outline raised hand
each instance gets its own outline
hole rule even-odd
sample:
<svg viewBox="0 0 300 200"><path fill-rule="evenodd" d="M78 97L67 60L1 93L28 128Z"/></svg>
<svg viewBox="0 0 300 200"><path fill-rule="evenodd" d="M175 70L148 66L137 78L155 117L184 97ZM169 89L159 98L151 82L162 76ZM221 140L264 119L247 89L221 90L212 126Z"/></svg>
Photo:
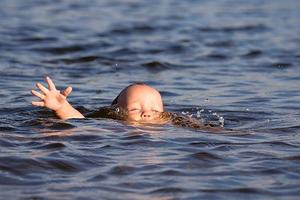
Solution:
<svg viewBox="0 0 300 200"><path fill-rule="evenodd" d="M46 81L48 85L48 89L40 83L36 84L37 88L39 88L41 92L40 92L33 90L31 91L34 96L38 97L41 101L32 101L32 105L44 107L46 107L54 111L57 115L59 117L62 119L75 118L83 118L83 115L71 106L67 100L67 96L71 93L72 89L72 87L67 87L62 93L58 90L56 89L55 85L52 80L48 77L46 77Z"/></svg>
<svg viewBox="0 0 300 200"><path fill-rule="evenodd" d="M61 94L59 90L57 90L52 80L48 77L46 77L46 81L48 85L48 89L41 84L42 83L37 83L36 85L40 90L43 93L38 92L34 90L31 91L33 95L39 98L40 98L41 101L32 101L32 104L36 106L40 106L49 108L50 109L55 111L62 108L62 106L66 103L66 99L69 94L71 93L72 89L71 87L66 88Z"/></svg>

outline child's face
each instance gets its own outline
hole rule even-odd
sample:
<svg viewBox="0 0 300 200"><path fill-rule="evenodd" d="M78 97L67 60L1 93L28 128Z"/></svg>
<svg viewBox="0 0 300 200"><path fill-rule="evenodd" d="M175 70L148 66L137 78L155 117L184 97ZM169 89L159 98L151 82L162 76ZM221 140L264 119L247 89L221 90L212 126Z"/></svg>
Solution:
<svg viewBox="0 0 300 200"><path fill-rule="evenodd" d="M118 98L117 104L128 111L128 120L133 121L151 123L160 123L160 113L163 112L163 104L161 96L157 90L146 85L133 85L124 90Z"/></svg>

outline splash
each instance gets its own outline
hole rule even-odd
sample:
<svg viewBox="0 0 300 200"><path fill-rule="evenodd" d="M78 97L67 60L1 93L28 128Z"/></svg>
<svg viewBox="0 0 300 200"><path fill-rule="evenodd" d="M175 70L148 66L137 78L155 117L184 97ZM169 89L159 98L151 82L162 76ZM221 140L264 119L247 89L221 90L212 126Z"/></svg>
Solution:
<svg viewBox="0 0 300 200"><path fill-rule="evenodd" d="M224 127L225 121L224 117L223 117L218 113L211 110L197 107L196 108L192 108L192 110L190 111L182 111L181 114L192 118L195 118L202 122L203 124L208 125L214 126Z"/></svg>

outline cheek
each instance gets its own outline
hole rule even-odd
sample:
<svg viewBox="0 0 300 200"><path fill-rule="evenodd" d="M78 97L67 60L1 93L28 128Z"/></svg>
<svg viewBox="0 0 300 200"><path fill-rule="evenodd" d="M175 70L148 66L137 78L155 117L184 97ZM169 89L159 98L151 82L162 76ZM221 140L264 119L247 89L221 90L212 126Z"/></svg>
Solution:
<svg viewBox="0 0 300 200"><path fill-rule="evenodd" d="M128 120L133 121L139 121L140 119L140 114L138 113L128 113Z"/></svg>

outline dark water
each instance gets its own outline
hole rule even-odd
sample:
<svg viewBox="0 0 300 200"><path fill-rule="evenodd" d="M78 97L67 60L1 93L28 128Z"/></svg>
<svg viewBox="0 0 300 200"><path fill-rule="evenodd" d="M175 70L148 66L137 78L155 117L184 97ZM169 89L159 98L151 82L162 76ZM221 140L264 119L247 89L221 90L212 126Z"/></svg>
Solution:
<svg viewBox="0 0 300 200"><path fill-rule="evenodd" d="M55 1L29 0L0 0L0 199L295 199L299 199L300 190L300 4L298 0L252 1L222 0L218 1L194 0L181 1L169 0L140 1L136 0L88 0L84 1L64 0ZM184 113L206 120L225 119L224 130L218 134L205 130L197 130L177 127L172 125L141 127L134 127L116 120L103 119L70 120L65 122L56 119L49 110L33 107L29 104L34 98L29 94L35 82L42 81L45 75L50 75L61 89L70 84L74 89L69 100L76 106L92 109L108 105L121 89L134 81L143 81L162 91L166 109L173 112ZM226 130L233 129L234 133Z"/></svg>

